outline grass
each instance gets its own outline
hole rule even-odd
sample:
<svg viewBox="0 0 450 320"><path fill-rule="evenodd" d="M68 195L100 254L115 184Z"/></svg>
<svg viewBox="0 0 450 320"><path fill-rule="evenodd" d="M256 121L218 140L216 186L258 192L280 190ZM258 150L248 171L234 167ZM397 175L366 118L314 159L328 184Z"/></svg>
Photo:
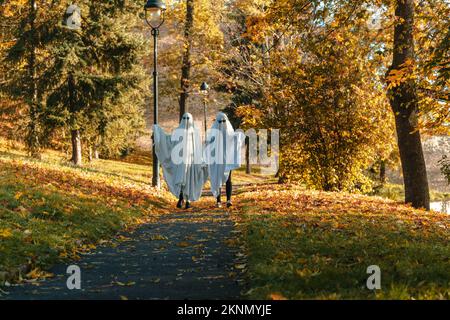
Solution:
<svg viewBox="0 0 450 320"><path fill-rule="evenodd" d="M420 211L379 198L339 193L312 192L293 186L276 186L272 185L238 195L236 202L240 212L239 223L247 249L249 288L246 296L251 299L283 298L294 299L450 299L450 219L448 215ZM378 265L381 269L381 290L371 291L366 288L367 268L371 265Z"/></svg>
<svg viewBox="0 0 450 320"><path fill-rule="evenodd" d="M237 185L262 184L273 183L277 183L278 179L272 176L267 175L261 172L261 168L257 166L253 165L251 170L251 174L246 174L245 166L233 171L232 175L233 183Z"/></svg>
<svg viewBox="0 0 450 320"><path fill-rule="evenodd" d="M10 150L1 145L0 153L0 282L17 280L22 277L31 278L45 276L44 270L55 263L78 258L80 253L93 249L97 244L106 242L115 236L118 232L133 228L142 223L150 221L158 214L164 213L173 199L164 191L158 191L148 186L151 172L148 167L124 162L99 160L83 168L76 168L69 164L59 153L51 151L45 152L42 161L32 160L26 157L25 153L16 149Z"/></svg>
<svg viewBox="0 0 450 320"><path fill-rule="evenodd" d="M382 187L377 189L372 195L378 196L396 201L400 202L404 201L405 194L403 185L386 183ZM441 192L430 190L430 197L431 201L442 201L450 199L450 193Z"/></svg>

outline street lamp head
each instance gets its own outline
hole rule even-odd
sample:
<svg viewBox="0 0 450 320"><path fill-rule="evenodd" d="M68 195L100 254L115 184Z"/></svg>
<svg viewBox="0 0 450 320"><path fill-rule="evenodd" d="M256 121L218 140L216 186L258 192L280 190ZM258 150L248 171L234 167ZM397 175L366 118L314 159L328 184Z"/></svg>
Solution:
<svg viewBox="0 0 450 320"><path fill-rule="evenodd" d="M166 10L166 6L164 2L161 0L148 0L144 7L145 10L158 10L156 9L162 10Z"/></svg>
<svg viewBox="0 0 450 320"><path fill-rule="evenodd" d="M166 6L163 0L148 0L145 5L144 7L145 15L145 19L148 25L155 29L159 28L164 22L164 14L166 10Z"/></svg>
<svg viewBox="0 0 450 320"><path fill-rule="evenodd" d="M73 30L80 30L82 21L81 20L81 11L79 7L75 4L70 4L72 5L69 5L65 13L62 25L66 28Z"/></svg>
<svg viewBox="0 0 450 320"><path fill-rule="evenodd" d="M200 87L201 94L202 93L206 95L207 94L209 89L209 85L205 82L203 82Z"/></svg>

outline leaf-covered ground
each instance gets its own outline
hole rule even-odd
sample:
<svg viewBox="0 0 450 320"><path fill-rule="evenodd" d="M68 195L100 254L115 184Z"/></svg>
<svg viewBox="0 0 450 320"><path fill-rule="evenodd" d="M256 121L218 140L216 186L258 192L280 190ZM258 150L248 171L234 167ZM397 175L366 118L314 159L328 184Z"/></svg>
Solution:
<svg viewBox="0 0 450 320"><path fill-rule="evenodd" d="M176 201L164 188L160 191L150 187L151 175L151 163L147 154L137 153L122 161L97 160L80 168L72 166L63 154L51 150L44 152L42 160L31 160L20 147L8 148L8 142L0 138L0 284L30 278L41 278L47 275L46 270L54 264L78 259L80 254L95 249L98 244L106 244L120 232L127 231L145 223L152 222L160 215L173 211ZM264 177L257 174L252 176L245 175L242 171L237 171L234 175L235 184L244 184L250 181L265 181Z"/></svg>
<svg viewBox="0 0 450 320"><path fill-rule="evenodd" d="M450 299L450 215L429 213L398 204L392 201L379 198L348 194L306 191L299 187L270 185L251 188L241 193L235 201L240 212L239 219L247 248L249 289L246 294L248 298L259 299L275 298L302 299ZM381 269L381 290L371 291L366 288L367 268L371 265L378 265Z"/></svg>
<svg viewBox="0 0 450 320"><path fill-rule="evenodd" d="M235 185L252 184L235 189L234 206L227 217L235 223L236 232L227 242L240 248L240 259L245 259L233 267L240 273L245 270L247 282L244 297L260 299L356 299L392 299L450 299L450 216L416 210L382 198L348 194L307 191L297 186L266 184L270 180L260 175L247 176L241 169L232 174ZM127 162L98 160L81 168L72 167L60 153L50 151L45 153L42 161L30 160L23 151L5 148L0 142L0 281L24 278L42 278L53 264L76 261L83 252L92 251L99 245L108 246L114 237L120 241L119 232L128 231L146 223L158 222L158 216L174 211L175 199L164 190L158 191L150 187L151 169L149 163L141 164L142 157ZM381 267L381 290L371 291L366 288L367 268L370 264ZM206 214L214 212L212 197L207 197L194 204L196 211ZM221 233L214 233L218 242Z"/></svg>
<svg viewBox="0 0 450 320"><path fill-rule="evenodd" d="M52 152L46 153L42 161L29 160L21 151L0 149L0 282L16 280L20 278L33 278L45 276L45 269L57 262L77 259L80 253L94 249L97 244L106 242L120 231L131 229L154 218L158 214L165 213L171 198L163 191L157 191L147 186L150 176L148 167L118 162L101 160L82 169L72 167L59 154Z"/></svg>

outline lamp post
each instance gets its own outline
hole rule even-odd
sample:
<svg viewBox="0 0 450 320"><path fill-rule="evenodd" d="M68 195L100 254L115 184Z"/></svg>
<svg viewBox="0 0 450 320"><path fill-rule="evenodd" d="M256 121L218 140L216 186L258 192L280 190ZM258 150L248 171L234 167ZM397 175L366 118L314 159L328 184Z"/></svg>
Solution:
<svg viewBox="0 0 450 320"><path fill-rule="evenodd" d="M165 3L161 0L148 0L144 7L145 15L145 20L147 24L151 27L151 34L153 37L154 42L153 51L154 58L153 81L153 106L154 124L158 124L158 76L157 65L158 45L158 41L159 29L164 22L164 15L166 8ZM155 152L154 137L152 137L153 143L152 151L153 155L153 169L152 186L155 187L160 188L159 168L159 162Z"/></svg>
<svg viewBox="0 0 450 320"><path fill-rule="evenodd" d="M209 85L205 82L203 82L200 87L200 91L203 95L204 99L204 126L205 136L205 140L206 142L207 126L207 104Z"/></svg>

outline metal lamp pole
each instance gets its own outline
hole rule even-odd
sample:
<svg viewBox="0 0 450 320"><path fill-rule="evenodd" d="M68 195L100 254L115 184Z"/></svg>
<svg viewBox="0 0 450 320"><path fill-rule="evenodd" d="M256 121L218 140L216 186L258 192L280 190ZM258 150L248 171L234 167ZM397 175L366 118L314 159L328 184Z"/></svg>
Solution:
<svg viewBox="0 0 450 320"><path fill-rule="evenodd" d="M206 142L207 134L207 107L208 93L209 87L207 83L205 82L204 82L201 84L200 91L203 95L204 99L204 126L205 136L205 140Z"/></svg>
<svg viewBox="0 0 450 320"><path fill-rule="evenodd" d="M158 73L157 69L158 47L158 43L159 29L164 22L164 15L166 8L166 6L162 0L148 0L144 7L145 15L145 19L147 23L151 28L151 34L153 37L153 56L154 60L153 77L153 108L154 124L158 124L158 85ZM152 179L152 187L160 188L159 163L155 150L154 139L152 135L153 176Z"/></svg>
<svg viewBox="0 0 450 320"><path fill-rule="evenodd" d="M158 104L159 100L158 84L157 57L158 51L157 45L157 41L159 33L159 29L153 27L151 32L153 36L154 48L154 59L153 82L153 110L154 124L158 124L159 116ZM153 169L152 186L155 187L160 188L159 165L159 161L156 155L154 141L154 136L152 136L153 144L152 149L153 161Z"/></svg>

